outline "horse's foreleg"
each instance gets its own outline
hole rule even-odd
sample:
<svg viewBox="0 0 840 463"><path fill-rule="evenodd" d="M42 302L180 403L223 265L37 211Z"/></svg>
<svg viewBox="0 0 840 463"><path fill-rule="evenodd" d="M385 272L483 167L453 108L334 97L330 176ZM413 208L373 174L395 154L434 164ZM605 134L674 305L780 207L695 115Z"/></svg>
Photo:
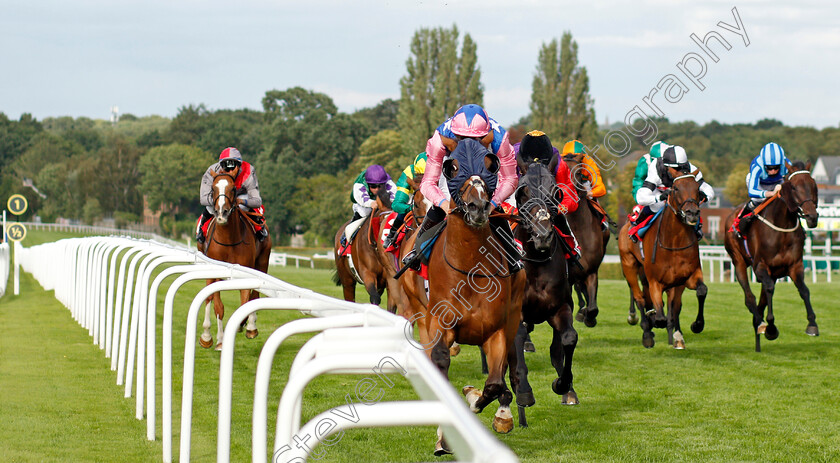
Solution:
<svg viewBox="0 0 840 463"><path fill-rule="evenodd" d="M622 258L622 267L625 278L631 293L631 305L627 320L629 325L634 325L638 322L633 305L634 302L643 315L645 312L645 300L644 295L639 286L640 272L639 273L640 268L634 263L625 262Z"/></svg>
<svg viewBox="0 0 840 463"><path fill-rule="evenodd" d="M698 268L687 283L687 287L696 291L696 295L698 302L698 312L695 320L691 325L692 332L696 334L702 332L704 328L704 305L708 290L703 281L702 268Z"/></svg>
<svg viewBox="0 0 840 463"><path fill-rule="evenodd" d="M802 261L800 261L791 268L789 274L798 290L800 296L805 303L806 313L808 324L806 328L806 334L813 336L819 336L819 330L815 320L816 318L814 311L813 311L810 299L810 292L804 281L804 267Z"/></svg>
<svg viewBox="0 0 840 463"><path fill-rule="evenodd" d="M215 349L220 352L222 348L223 334L223 328L224 306L221 300L221 294L218 292L214 294L213 299L214 312L215 312L217 324L217 331L216 344Z"/></svg>
<svg viewBox="0 0 840 463"><path fill-rule="evenodd" d="M754 314L756 309L756 300L754 295L751 290L747 264L743 260L740 255L736 255L733 259L733 264L736 277L745 295L745 305L752 315Z"/></svg>
<svg viewBox="0 0 840 463"><path fill-rule="evenodd" d="M524 349L524 345L528 332L528 325L524 322L519 325L514 342L514 349L508 353L509 357L511 386L516 395L517 405L521 407L529 407L535 404L532 388L528 381L528 369L525 360ZM520 409L520 424L526 426L523 422L524 413ZM515 356L516 368L513 367L512 356Z"/></svg>
<svg viewBox="0 0 840 463"><path fill-rule="evenodd" d="M203 331L199 339L199 343L202 347L207 348L211 347L212 343L212 336L210 332L210 329L212 325L211 318L210 318L213 296L211 296L205 300L205 318L203 324L202 323Z"/></svg>
<svg viewBox="0 0 840 463"><path fill-rule="evenodd" d="M649 290L652 306L646 313L652 319L654 327L659 328L665 328L667 325L667 320L664 311L663 291L664 291L663 285L657 281L649 281Z"/></svg>
<svg viewBox="0 0 840 463"><path fill-rule="evenodd" d="M580 322L584 321L588 304L586 300L584 295L585 293L582 281L576 281L573 287L578 298L578 309L575 316L575 319Z"/></svg>
<svg viewBox="0 0 840 463"><path fill-rule="evenodd" d="M567 302L561 304L558 310L547 321L553 329L553 337L550 349L551 362L559 377L552 382L552 390L557 394L563 396L563 404L575 405L579 403L578 398L573 388L572 360L578 337L577 333L572 324L571 305Z"/></svg>
<svg viewBox="0 0 840 463"><path fill-rule="evenodd" d="M245 327L246 333L246 338L253 339L258 336L258 330L256 324L256 320L257 316L255 311L248 315ZM241 305L251 300L259 299L259 293L255 290L242 290L240 293Z"/></svg>
<svg viewBox="0 0 840 463"><path fill-rule="evenodd" d="M682 286L675 288L668 294L669 302L669 323L671 330L669 343L676 349L680 350L685 348L685 344L681 329L679 318L681 312L682 304L681 298L686 286Z"/></svg>
<svg viewBox="0 0 840 463"><path fill-rule="evenodd" d="M501 433L506 433L511 431L513 427L513 418L510 408L513 397L505 382L505 375L508 365L508 341L505 330L499 330L490 336L482 345L487 355L489 370L489 375L485 383L483 392L471 386L465 386L463 390L472 410L477 413L482 411L489 404L498 398L500 406L495 415L492 426L495 431Z"/></svg>
<svg viewBox="0 0 840 463"><path fill-rule="evenodd" d="M597 303L598 277L597 273L590 273L585 280L585 286L587 297L587 304L584 322L585 326L590 327L596 326L597 322L596 318L599 312L599 309Z"/></svg>
<svg viewBox="0 0 840 463"><path fill-rule="evenodd" d="M764 333L765 337L769 340L775 340L778 336L778 329L775 325L775 317L773 311L773 305L772 301L775 289L775 278L773 278L768 269L763 268L757 275L762 283L763 301L765 301L767 309L766 322ZM764 303L760 303L758 312L763 314L763 309Z"/></svg>

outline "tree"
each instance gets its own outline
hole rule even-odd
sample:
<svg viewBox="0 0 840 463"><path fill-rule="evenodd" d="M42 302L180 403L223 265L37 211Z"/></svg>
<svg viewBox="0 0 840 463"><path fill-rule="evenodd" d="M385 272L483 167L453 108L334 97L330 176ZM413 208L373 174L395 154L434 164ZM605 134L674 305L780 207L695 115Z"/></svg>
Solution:
<svg viewBox="0 0 840 463"><path fill-rule="evenodd" d="M331 243L338 229L348 218L351 212L348 201L349 187L345 182L333 175L322 174L299 180L296 186L295 192L289 200L288 207L295 212L294 222L303 226L304 231L312 231L323 243ZM344 203L348 207L325 207L325 205L335 205Z"/></svg>
<svg viewBox="0 0 840 463"><path fill-rule="evenodd" d="M214 159L213 155L197 147L178 144L172 144L151 149L140 158L140 170L142 174L141 182L138 188L141 194L145 196L150 210L168 212L174 220L178 212L184 213L188 211L196 212L200 210L198 196L202 176Z"/></svg>
<svg viewBox="0 0 840 463"><path fill-rule="evenodd" d="M536 73L532 82L532 91L530 107L532 127L547 133L549 137L560 142L572 139L593 142L596 134L597 126L594 110L594 102L589 94L588 75L586 69L578 64L578 47L570 32L564 32L559 45L556 39L542 46L539 55Z"/></svg>
<svg viewBox="0 0 840 463"><path fill-rule="evenodd" d="M364 169L373 164L377 164L382 165L391 176L395 182L402 171L408 164L412 162L417 153L412 154L408 154L403 151L403 144L399 133L392 130L385 130L374 135L366 140L359 148L359 156L349 165L347 175L354 177Z"/></svg>
<svg viewBox="0 0 840 463"><path fill-rule="evenodd" d="M736 168L727 178L723 194L731 204L736 205L744 202L749 199L746 184L746 177L749 171L749 165L747 164Z"/></svg>
<svg viewBox="0 0 840 463"><path fill-rule="evenodd" d="M191 144L197 141L202 132L201 119L207 115L208 111L203 103L197 106L191 105L180 107L177 115L172 121L169 127L168 139L170 143Z"/></svg>
<svg viewBox="0 0 840 463"><path fill-rule="evenodd" d="M451 29L438 28L434 29L423 28L414 33L411 44L411 57L406 61L407 74L400 79L401 97L397 119L407 152L419 152L423 150L428 139L436 128L462 105L470 103L483 105L483 87L480 81L481 74L477 64L476 46L469 34L465 35L460 56L458 52L458 29L454 24Z"/></svg>
<svg viewBox="0 0 840 463"><path fill-rule="evenodd" d="M104 146L97 151L95 161L89 164L89 171L85 173L88 178L95 179L98 186L93 193L98 200L100 207L105 214L112 214L116 211L130 212L138 214L142 213L142 199L137 188L140 181L140 168L139 164L142 152L133 141L119 134L114 133L108 136Z"/></svg>
<svg viewBox="0 0 840 463"><path fill-rule="evenodd" d="M43 131L43 126L29 114L22 114L19 121L13 121L7 118L6 114L0 113L0 171L4 170L6 166L10 164L22 155L30 145L32 140L36 134Z"/></svg>
<svg viewBox="0 0 840 463"><path fill-rule="evenodd" d="M372 108L366 108L356 111L352 116L363 119L369 122L372 133L378 133L384 130L398 130L397 117L399 110L399 100L385 99Z"/></svg>

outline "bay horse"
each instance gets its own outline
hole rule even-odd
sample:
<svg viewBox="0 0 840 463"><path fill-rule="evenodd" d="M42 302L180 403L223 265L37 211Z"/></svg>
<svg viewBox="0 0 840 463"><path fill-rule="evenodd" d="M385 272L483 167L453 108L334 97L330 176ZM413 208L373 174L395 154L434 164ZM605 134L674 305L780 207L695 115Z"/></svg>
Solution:
<svg viewBox="0 0 840 463"><path fill-rule="evenodd" d="M515 351L518 358L518 379L517 402L519 406L520 424L526 426L523 407L533 405L534 399L527 377L528 370L525 363L524 348L525 334L533 329L534 325L547 321L553 330L553 339L550 348L551 362L557 373L551 387L556 394L562 395L562 404L578 404L578 398L572 384L572 360L578 337L573 325L573 301L568 276L568 264L554 222L558 213L557 207L563 194L556 184L550 168L540 163L532 163L527 166L520 162L520 168L524 173L514 197L519 209L519 225L514 232L516 239L522 243L525 251L524 262L527 279L522 304L522 322L515 340Z"/></svg>
<svg viewBox="0 0 840 463"><path fill-rule="evenodd" d="M623 273L630 289L633 300L641 312L642 342L644 347L651 348L655 345L653 328L668 328L669 340L676 349L685 349L685 343L679 320L679 310L683 286L696 291L699 306L696 320L691 325L692 332L699 333L704 329L704 304L708 289L703 281L702 269L699 257L699 244L695 229L700 217L700 204L699 185L695 178L697 171L686 174L669 167L668 172L674 180L663 211L653 222L642 240L643 256L637 244L632 242L628 234L630 223L626 223L619 232L618 243ZM667 319L664 312L663 294L668 291L670 308ZM639 278L647 282L648 293L639 288Z"/></svg>
<svg viewBox="0 0 840 463"><path fill-rule="evenodd" d="M737 278L744 292L746 306L753 316L753 325L755 333L755 351L760 352L760 335L764 334L767 340L775 340L779 333L774 321L773 300L776 279L788 276L792 279L805 305L808 323L805 332L811 336L819 336L819 331L810 300L810 293L804 281L803 253L805 234L799 219L803 217L809 227L815 227L818 221L817 202L817 186L810 174L811 163L794 162L793 164L786 163L788 171L779 193L765 201L766 206L759 210L756 218L742 240L730 227L740 208L727 217L726 224L725 247L733 262ZM758 304L751 290L747 269L750 265L762 287ZM765 306L767 310L766 322L764 318Z"/></svg>
<svg viewBox="0 0 840 463"><path fill-rule="evenodd" d="M212 195L214 217L209 226L205 244L198 243L198 250L208 257L219 261L237 264L267 273L272 244L271 236L267 236L262 242L258 241L245 213L237 203L235 180L230 174L213 172ZM199 340L199 344L206 349L212 345L210 310L210 303L212 303L217 323L216 350L221 350L223 335L222 321L224 316L224 306L218 292L207 298L205 310L204 330ZM253 339L259 334L256 325L256 313L247 317L246 338ZM260 297L256 290L240 290L240 305ZM208 279L205 284L209 285L220 279Z"/></svg>
<svg viewBox="0 0 840 463"><path fill-rule="evenodd" d="M486 179L495 180L499 160L475 139L463 139L443 164L443 174L448 179L453 203L458 205L447 215L445 227L438 237L429 259L429 303L422 316L426 318L427 354L445 377L449 379L450 347L455 343L481 346L488 357L489 373L483 391L467 385L463 390L472 411L478 413L498 398L500 406L493 419L493 429L504 434L514 428L510 405L513 399L504 376L510 364L510 380L515 391L518 383L516 376L517 357L512 346L521 320L521 305L525 282L524 271L511 273L504 250L491 231L490 220L492 190ZM443 436L439 433L435 455L449 453Z"/></svg>
<svg viewBox="0 0 840 463"><path fill-rule="evenodd" d="M577 321L583 322L587 327L596 327L599 310L597 302L598 280L598 271L606 253L606 248L610 238L610 231L602 226L599 215L583 187L585 164L573 156L562 157L572 173L573 182L578 196L582 202L575 211L568 213L566 217L570 227L579 244L580 250L580 267L573 265L569 266L569 278L578 295L579 307L575 317Z"/></svg>
<svg viewBox="0 0 840 463"><path fill-rule="evenodd" d="M346 222L340 227L335 236L334 245L336 272L333 276L333 281L342 287L345 301L355 302L355 288L358 281L351 270L351 262L368 294L370 303L376 305L381 304L381 297L386 288L390 289L389 285L396 286L388 281L387 275L378 255L377 247L381 247L372 228L373 218L384 219L391 210L391 198L385 188L381 188L374 194L377 206L364 220L359 227L355 237L352 241L350 255L341 256L340 252L343 247L340 240L344 233L345 229L351 222ZM397 305L397 297L389 291L387 306L389 311L395 314ZM347 236L348 244L352 237Z"/></svg>

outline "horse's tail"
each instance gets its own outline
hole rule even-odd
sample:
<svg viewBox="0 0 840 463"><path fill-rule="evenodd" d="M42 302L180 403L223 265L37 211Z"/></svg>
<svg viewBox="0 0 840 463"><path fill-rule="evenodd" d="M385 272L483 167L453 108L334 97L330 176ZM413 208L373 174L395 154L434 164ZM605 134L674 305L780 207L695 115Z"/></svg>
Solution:
<svg viewBox="0 0 840 463"><path fill-rule="evenodd" d="M336 286L340 286L341 285L341 281L338 273L338 269L337 268L333 269L333 270L331 278L333 282Z"/></svg>

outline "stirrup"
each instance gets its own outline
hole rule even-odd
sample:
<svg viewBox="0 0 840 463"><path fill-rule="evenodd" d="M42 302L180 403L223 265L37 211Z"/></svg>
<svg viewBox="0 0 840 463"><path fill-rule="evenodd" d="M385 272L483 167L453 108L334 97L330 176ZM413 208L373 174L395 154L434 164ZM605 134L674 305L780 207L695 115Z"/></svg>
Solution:
<svg viewBox="0 0 840 463"><path fill-rule="evenodd" d="M206 238L202 232L198 232L196 235L196 241L199 243L205 243L206 239Z"/></svg>
<svg viewBox="0 0 840 463"><path fill-rule="evenodd" d="M403 265L417 271L421 270L420 269L420 265L421 263L418 257L416 249L412 249L402 260Z"/></svg>
<svg viewBox="0 0 840 463"><path fill-rule="evenodd" d="M265 227L264 227L259 231L257 233L258 241L263 242L268 235L267 231Z"/></svg>

